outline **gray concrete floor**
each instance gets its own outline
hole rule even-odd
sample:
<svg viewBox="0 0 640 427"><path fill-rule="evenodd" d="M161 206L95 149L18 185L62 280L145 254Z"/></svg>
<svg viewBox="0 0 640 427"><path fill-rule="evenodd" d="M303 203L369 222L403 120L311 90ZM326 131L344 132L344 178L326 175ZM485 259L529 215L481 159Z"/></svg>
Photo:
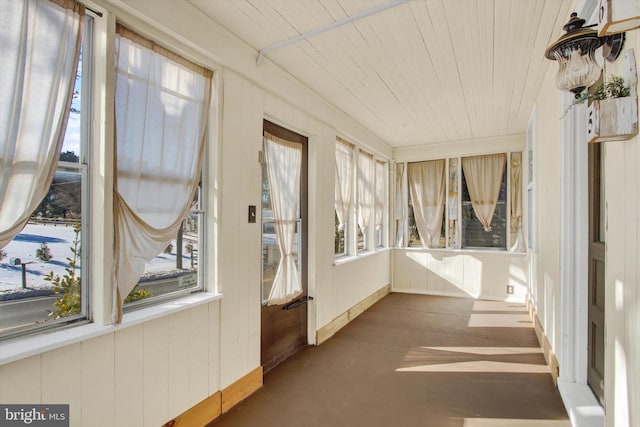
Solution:
<svg viewBox="0 0 640 427"><path fill-rule="evenodd" d="M357 318L322 345L305 348L266 374L261 389L210 424L211 427L245 426L356 426L511 427L543 427L570 426L563 404L546 365L524 304L482 301L470 299L402 294L390 294Z"/></svg>

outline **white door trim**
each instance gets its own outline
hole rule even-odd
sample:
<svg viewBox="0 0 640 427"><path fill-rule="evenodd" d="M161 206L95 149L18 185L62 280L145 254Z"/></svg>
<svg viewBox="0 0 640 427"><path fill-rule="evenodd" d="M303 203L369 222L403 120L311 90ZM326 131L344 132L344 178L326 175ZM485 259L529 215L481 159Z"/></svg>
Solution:
<svg viewBox="0 0 640 427"><path fill-rule="evenodd" d="M582 104L572 105L573 99L572 94L566 94L563 99L564 110L569 109L562 122L561 177L561 241L560 338L559 360L560 370L558 386L573 426L604 426L604 410L598 403L587 383L588 345L588 151L586 140L586 106Z"/></svg>

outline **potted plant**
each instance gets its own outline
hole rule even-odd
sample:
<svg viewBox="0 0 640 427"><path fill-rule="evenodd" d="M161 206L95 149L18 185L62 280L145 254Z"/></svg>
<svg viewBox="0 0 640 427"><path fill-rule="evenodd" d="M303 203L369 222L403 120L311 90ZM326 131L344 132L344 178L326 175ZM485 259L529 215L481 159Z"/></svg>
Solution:
<svg viewBox="0 0 640 427"><path fill-rule="evenodd" d="M592 100L587 110L587 134L589 143L625 140L638 134L638 110L635 78L635 63L632 68L633 73L626 79L616 76L611 77L593 93L582 96L578 101Z"/></svg>

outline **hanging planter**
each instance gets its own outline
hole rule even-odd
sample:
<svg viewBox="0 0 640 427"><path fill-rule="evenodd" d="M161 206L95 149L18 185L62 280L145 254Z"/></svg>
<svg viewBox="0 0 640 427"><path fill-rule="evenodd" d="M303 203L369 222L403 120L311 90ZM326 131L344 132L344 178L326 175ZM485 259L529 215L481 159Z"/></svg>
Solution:
<svg viewBox="0 0 640 427"><path fill-rule="evenodd" d="M625 55L625 74L624 78L613 76L592 96L593 100L587 109L587 134L589 143L626 140L638 134L638 122L637 81L634 55L632 50L626 50Z"/></svg>

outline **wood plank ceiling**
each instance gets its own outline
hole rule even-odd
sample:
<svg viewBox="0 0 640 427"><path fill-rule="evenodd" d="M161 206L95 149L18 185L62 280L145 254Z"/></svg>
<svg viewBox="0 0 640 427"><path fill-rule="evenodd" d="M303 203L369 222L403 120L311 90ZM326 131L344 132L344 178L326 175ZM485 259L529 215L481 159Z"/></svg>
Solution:
<svg viewBox="0 0 640 427"><path fill-rule="evenodd" d="M556 66L543 57L544 48L562 34L562 27L569 17L574 1L554 0L411 0L394 7L329 31L267 53L268 58L394 147L405 147L524 133L532 107L549 66ZM185 0L256 49L256 56L261 49L390 2L384 0Z"/></svg>

